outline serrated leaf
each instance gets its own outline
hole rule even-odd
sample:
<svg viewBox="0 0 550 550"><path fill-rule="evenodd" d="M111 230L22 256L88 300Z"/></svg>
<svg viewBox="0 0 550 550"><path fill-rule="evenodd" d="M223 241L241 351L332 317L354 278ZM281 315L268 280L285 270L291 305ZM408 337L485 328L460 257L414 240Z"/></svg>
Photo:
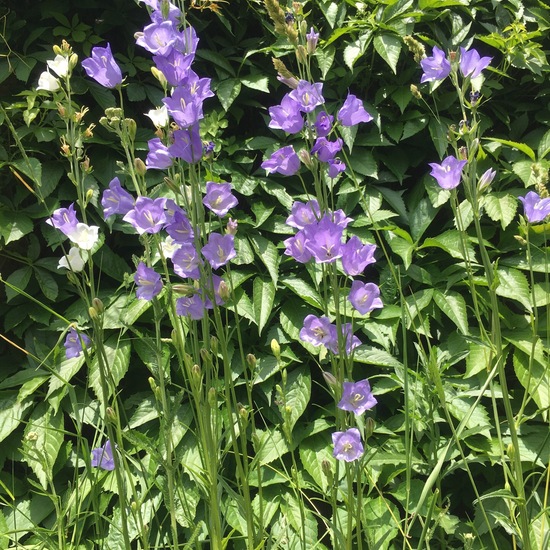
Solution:
<svg viewBox="0 0 550 550"><path fill-rule="evenodd" d="M285 276L280 279L281 284L282 284L291 290L305 302L323 311L323 302L318 292L309 284L296 276Z"/></svg>
<svg viewBox="0 0 550 550"><path fill-rule="evenodd" d="M271 241L259 235L251 235L249 238L252 245L257 255L266 267L272 280L274 286L276 289L279 275L278 270L280 261L280 257L276 247Z"/></svg>
<svg viewBox="0 0 550 550"><path fill-rule="evenodd" d="M386 34L385 34L375 36L373 43L376 51L389 66L396 75L397 72L397 64L402 46L402 42L397 36Z"/></svg>
<svg viewBox="0 0 550 550"><path fill-rule="evenodd" d="M537 155L539 160L543 160L550 152L550 130L548 130L541 139L537 151Z"/></svg>
<svg viewBox="0 0 550 550"><path fill-rule="evenodd" d="M503 231L511 223L515 216L518 206L518 201L511 195L507 193L492 193L483 197L483 206L484 206L488 216L494 221L500 221Z"/></svg>
<svg viewBox="0 0 550 550"><path fill-rule="evenodd" d="M329 45L328 47L318 48L314 54L317 59L318 66L321 72L321 78L324 79L332 66L334 60L336 49L335 47Z"/></svg>
<svg viewBox="0 0 550 550"><path fill-rule="evenodd" d="M442 312L454 322L462 334L467 335L469 334L466 302L463 297L459 293L451 291L447 291L444 293L434 288L434 300Z"/></svg>
<svg viewBox="0 0 550 550"><path fill-rule="evenodd" d="M44 269L34 266L34 273L39 285L42 292L47 299L54 302L57 298L59 289L57 284L55 280L49 272Z"/></svg>
<svg viewBox="0 0 550 550"><path fill-rule="evenodd" d="M26 266L17 270L12 273L7 277L6 281L15 287L21 290L25 290L30 280L32 273L32 269L30 266ZM19 295L18 292L6 285L5 288L7 302L9 302L15 297Z"/></svg>
<svg viewBox="0 0 550 550"><path fill-rule="evenodd" d="M498 284L496 288L496 294L503 297L514 300L519 301L528 311L532 311L531 297L529 284L526 276L518 270L511 268L501 268L497 269L495 275L498 280Z"/></svg>
<svg viewBox="0 0 550 550"><path fill-rule="evenodd" d="M18 212L14 212L5 210L0 210L0 236L4 238L5 244L18 240L33 230L33 224L30 218Z"/></svg>
<svg viewBox="0 0 550 550"><path fill-rule="evenodd" d="M419 248L436 247L443 249L454 258L462 259L466 259L464 253L464 246L467 252L466 256L471 263L476 261L474 249L471 243L467 238L467 235L457 230L448 230L440 235L432 238L427 238Z"/></svg>
<svg viewBox="0 0 550 550"><path fill-rule="evenodd" d="M387 231L385 234L387 240L393 252L399 256L400 256L403 261L405 269L408 269L411 264L412 260L412 255L415 249L415 245L402 238L398 236L392 231Z"/></svg>
<svg viewBox="0 0 550 550"><path fill-rule="evenodd" d="M241 81L243 85L249 88L264 92L269 94L269 81L268 77L260 74L254 74L247 77L241 77Z"/></svg>
<svg viewBox="0 0 550 550"><path fill-rule="evenodd" d="M239 79L234 78L230 78L219 83L216 90L216 93L221 104L225 111L229 109L231 105L238 96L240 92L241 88L241 83Z"/></svg>
<svg viewBox="0 0 550 550"><path fill-rule="evenodd" d="M119 340L115 335L103 343L105 354L106 365L105 366L106 372L103 373L106 379L107 391L108 395L106 397L103 391L100 367L97 352L94 357L89 370L89 384L93 389L99 400L104 404L117 391L119 383L127 372L129 366L131 346L129 341L125 340Z"/></svg>
<svg viewBox="0 0 550 550"><path fill-rule="evenodd" d="M311 376L306 370L304 366L297 369L293 370L288 373L286 387L284 395L285 401L284 406L289 414L289 429L292 430L298 420L307 408L311 395Z"/></svg>
<svg viewBox="0 0 550 550"><path fill-rule="evenodd" d="M350 164L353 170L359 174L377 179L378 177L378 169L376 161L371 151L364 148L356 147L350 159Z"/></svg>
<svg viewBox="0 0 550 550"><path fill-rule="evenodd" d="M370 346L359 346L354 352L353 359L357 362L366 364L397 368L403 368L403 364L399 360L389 353L384 350Z"/></svg>
<svg viewBox="0 0 550 550"><path fill-rule="evenodd" d="M327 477L323 471L323 462L326 461L331 467L334 472L336 461L332 453L332 445L325 436L318 434L308 438L300 444L299 449L300 460L305 469L312 478L323 493L327 492L329 485Z"/></svg>
<svg viewBox="0 0 550 550"><path fill-rule="evenodd" d="M85 362L85 358L82 353L78 358L63 359L56 367L54 367L56 373L51 375L46 398L56 413L61 399L65 395L68 390L68 386L71 380L81 369ZM55 399L51 398L58 389L63 388L62 391L55 395Z"/></svg>
<svg viewBox="0 0 550 550"><path fill-rule="evenodd" d="M464 397L453 395L449 395L446 390L447 404L448 410L457 420L461 421L467 417L466 428L475 430L489 439L491 438L491 424L488 413L483 405L478 402L471 414L470 413L472 407L475 402L475 398Z"/></svg>
<svg viewBox="0 0 550 550"><path fill-rule="evenodd" d="M17 428L24 418L26 412L33 404L33 400L19 400L17 394L10 392L3 392L0 396L0 443L13 432Z"/></svg>
<svg viewBox="0 0 550 550"><path fill-rule="evenodd" d="M365 523L368 527L365 531L366 536L370 548L374 548L382 550L388 549L399 530L400 514L396 505L392 502L380 496L373 499L368 499L363 506L363 515Z"/></svg>
<svg viewBox="0 0 550 550"><path fill-rule="evenodd" d="M537 361L531 360L529 355L516 348L513 357L514 370L519 381L529 395L535 402L541 411L547 411L550 406L550 372L547 364L546 366ZM541 344L539 339L536 344ZM542 348L542 344L538 347Z"/></svg>
<svg viewBox="0 0 550 550"><path fill-rule="evenodd" d="M490 142L494 142L499 143L518 150L522 152L530 158L534 162L536 161L536 157L534 151L527 144L498 138L483 138Z"/></svg>
<svg viewBox="0 0 550 550"><path fill-rule="evenodd" d="M32 180L32 182L38 186L41 186L42 178L42 166L39 160L31 157L27 157L26 159L20 159L12 162L11 166Z"/></svg>
<svg viewBox="0 0 550 550"><path fill-rule="evenodd" d="M275 294L275 287L272 281L265 281L260 277L256 277L253 283L253 302L255 319L258 326L259 335L261 333L267 322L272 314Z"/></svg>
<svg viewBox="0 0 550 550"><path fill-rule="evenodd" d="M275 429L271 431L257 429L256 433L258 437L257 442L255 445L255 454L251 466L251 471L257 464L255 463L267 464L281 457L289 451L288 446L283 435L279 430Z"/></svg>

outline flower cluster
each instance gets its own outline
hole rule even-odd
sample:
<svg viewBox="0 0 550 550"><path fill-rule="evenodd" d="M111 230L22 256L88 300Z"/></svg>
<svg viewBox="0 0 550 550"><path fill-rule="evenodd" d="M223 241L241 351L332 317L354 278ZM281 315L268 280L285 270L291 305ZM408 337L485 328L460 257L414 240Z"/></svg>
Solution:
<svg viewBox="0 0 550 550"><path fill-rule="evenodd" d="M423 72L420 83L444 80L452 72L452 62L446 57L445 52L434 45L431 57L427 57L420 62ZM473 79L481 75L482 71L489 66L492 59L491 57L481 57L478 51L474 49L467 50L461 46L459 57L458 68L463 77ZM453 52L449 57L454 60L457 54Z"/></svg>

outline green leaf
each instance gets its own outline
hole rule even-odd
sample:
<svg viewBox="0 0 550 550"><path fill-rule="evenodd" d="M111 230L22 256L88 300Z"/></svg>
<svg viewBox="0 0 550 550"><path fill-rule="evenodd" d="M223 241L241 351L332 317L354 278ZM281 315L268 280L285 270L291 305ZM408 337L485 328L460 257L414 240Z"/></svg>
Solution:
<svg viewBox="0 0 550 550"><path fill-rule="evenodd" d="M518 205L518 201L510 193L496 192L484 196L482 203L489 217L494 221L500 221L503 230L510 224L515 217Z"/></svg>
<svg viewBox="0 0 550 550"><path fill-rule="evenodd" d="M285 286L291 290L305 302L323 311L323 302L320 295L313 287L303 280L295 276L284 276L280 278L280 282Z"/></svg>
<svg viewBox="0 0 550 550"><path fill-rule="evenodd" d="M257 438L254 445L255 455L251 464L251 470L259 464L267 464L281 457L289 451L288 446L283 435L278 429L271 430L273 431L256 429Z"/></svg>
<svg viewBox="0 0 550 550"><path fill-rule="evenodd" d="M39 285L42 292L47 299L54 302L57 298L59 289L57 284L55 280L52 276L47 270L34 266L34 273Z"/></svg>
<svg viewBox="0 0 550 550"><path fill-rule="evenodd" d="M387 240L393 252L399 256L400 256L403 261L405 269L408 269L411 264L412 260L412 255L415 249L415 245L402 238L398 236L392 231L386 231L385 234Z"/></svg>
<svg viewBox="0 0 550 550"><path fill-rule="evenodd" d="M0 443L4 440L17 428L24 418L27 410L34 404L34 400L31 399L19 400L17 395L13 392L3 392L0 395Z"/></svg>
<svg viewBox="0 0 550 550"><path fill-rule="evenodd" d="M51 375L46 398L55 412L57 412L61 399L68 391L71 379L80 371L85 362L85 358L82 353L79 357L62 360L59 364L54 367L54 374ZM61 392L56 391L61 389Z"/></svg>
<svg viewBox="0 0 550 550"><path fill-rule="evenodd" d="M318 66L321 72L321 78L324 79L332 66L335 56L336 48L332 46L321 48L317 48L314 55L317 59Z"/></svg>
<svg viewBox="0 0 550 550"><path fill-rule="evenodd" d="M518 150L522 152L530 158L534 162L536 161L536 157L534 151L526 144L508 140L497 138L484 138L486 141L500 143L507 146Z"/></svg>
<svg viewBox="0 0 550 550"><path fill-rule="evenodd" d="M32 269L29 265L19 269L10 274L7 278L6 281L18 289L25 290L30 280L32 273ZM15 297L19 295L19 293L6 285L5 290L6 292L7 302L11 301Z"/></svg>
<svg viewBox="0 0 550 550"><path fill-rule="evenodd" d="M326 437L320 434L317 434L308 438L299 445L299 453L301 462L305 469L312 478L324 494L329 488L328 480L326 475L323 471L323 461L331 465L331 468L334 472L336 461L333 456L332 451L332 446Z"/></svg>
<svg viewBox="0 0 550 550"><path fill-rule="evenodd" d="M115 335L103 343L106 363L105 367L106 371L104 375L106 379L107 389L107 396L105 396L102 387L100 367L97 353L93 360L89 370L89 384L93 389L99 400L103 403L107 403L108 398L112 396L118 389L118 385L126 373L129 367L131 346L129 341L125 340L119 340Z"/></svg>
<svg viewBox="0 0 550 550"><path fill-rule="evenodd" d="M249 239L257 255L266 267L270 275L273 282L274 287L276 289L279 275L278 271L280 259L276 246L269 240L259 235L250 235Z"/></svg>
<svg viewBox="0 0 550 550"><path fill-rule="evenodd" d="M272 314L275 294L275 287L272 281L266 281L259 277L255 277L253 284L253 302L255 319L258 326L259 335L261 333L267 322Z"/></svg>
<svg viewBox="0 0 550 550"><path fill-rule="evenodd" d="M234 78L230 78L219 83L216 89L216 93L221 104L225 111L227 111L231 105L238 96L240 92L241 88L241 83L239 79Z"/></svg>
<svg viewBox="0 0 550 550"><path fill-rule="evenodd" d="M465 300L459 293L448 290L444 293L434 288L434 300L441 311L453 321L463 335L469 335L468 324L467 309Z"/></svg>
<svg viewBox="0 0 550 550"><path fill-rule="evenodd" d="M550 152L550 130L548 130L541 139L537 151L537 156L539 160L543 160Z"/></svg>
<svg viewBox="0 0 550 550"><path fill-rule="evenodd" d="M270 92L268 84L270 83L268 77L260 74L253 74L246 77L241 77L241 81L243 85L249 88L268 93Z"/></svg>
<svg viewBox="0 0 550 550"><path fill-rule="evenodd" d="M120 282L124 281L125 275L133 272L120 254L115 254L105 243L101 248L92 258L95 265L105 274Z"/></svg>
<svg viewBox="0 0 550 550"><path fill-rule="evenodd" d="M373 43L376 51L389 66L396 75L397 73L397 64L402 46L402 42L397 36L386 34L385 34L375 36Z"/></svg>
<svg viewBox="0 0 550 550"><path fill-rule="evenodd" d="M350 165L353 170L354 171L361 175L378 179L378 169L376 161L371 151L370 151L365 148L355 147L354 151L350 158Z"/></svg>
<svg viewBox="0 0 550 550"><path fill-rule="evenodd" d="M550 406L550 373L547 362L545 366L516 347L514 352L513 361L515 373L520 383L524 387L528 394L535 402L541 411L547 411ZM536 345L539 349L539 356L544 356L543 347L541 341L537 340Z"/></svg>
<svg viewBox="0 0 550 550"><path fill-rule="evenodd" d="M29 465L45 490L49 487L49 482L53 482L53 467L64 439L63 416L61 412L54 413L46 402L41 402L33 411L25 430L23 450L24 459Z"/></svg>
<svg viewBox="0 0 550 550"><path fill-rule="evenodd" d="M286 386L284 395L285 401L284 406L289 415L288 421L290 430L292 430L298 420L307 408L311 395L311 376L304 366L293 370L288 373Z"/></svg>
<svg viewBox="0 0 550 550"><path fill-rule="evenodd" d="M18 212L4 210L0 210L0 236L4 238L5 244L18 240L33 230L33 224L30 218Z"/></svg>
<svg viewBox="0 0 550 550"><path fill-rule="evenodd" d="M403 364L399 360L389 353L384 350L370 346L359 346L354 352L353 358L356 362L373 365L396 368L403 368Z"/></svg>
<svg viewBox="0 0 550 550"><path fill-rule="evenodd" d="M363 515L365 523L368 527L365 531L366 537L370 548L374 548L382 550L388 549L398 532L398 528L400 521L400 514L396 505L389 500L379 496L379 497L368 499L363 505Z"/></svg>
<svg viewBox="0 0 550 550"><path fill-rule="evenodd" d="M526 276L518 270L512 268L502 267L497 269L495 274L498 281L498 284L496 288L496 294L502 297L518 301L529 311L532 311L531 297L529 284Z"/></svg>
<svg viewBox="0 0 550 550"><path fill-rule="evenodd" d="M457 230L449 230L436 237L427 238L419 248L436 247L440 248L455 258L462 259L466 259L464 253L464 246L467 252L466 256L470 262L476 262L475 253L472 245L465 234Z"/></svg>

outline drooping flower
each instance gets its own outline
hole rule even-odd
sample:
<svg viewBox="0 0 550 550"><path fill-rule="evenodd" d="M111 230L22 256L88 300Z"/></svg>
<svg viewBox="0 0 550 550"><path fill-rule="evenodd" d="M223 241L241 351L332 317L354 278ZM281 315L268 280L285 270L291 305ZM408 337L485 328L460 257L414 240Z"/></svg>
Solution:
<svg viewBox="0 0 550 550"><path fill-rule="evenodd" d="M204 300L197 294L193 294L192 296L186 296L176 299L176 314L182 316L187 316L194 320L199 320L203 318L206 312Z"/></svg>
<svg viewBox="0 0 550 550"><path fill-rule="evenodd" d="M134 280L137 286L136 293L137 298L149 301L151 300L161 292L163 285L160 275L152 268L150 268L142 262L140 262L134 276Z"/></svg>
<svg viewBox="0 0 550 550"><path fill-rule="evenodd" d="M183 278L200 279L200 272L199 267L201 263L201 260L194 245L190 243L184 243L172 254L172 261L174 266L174 270L176 274Z"/></svg>
<svg viewBox="0 0 550 550"><path fill-rule="evenodd" d="M333 456L338 460L343 460L347 462L351 462L360 458L364 452L364 448L362 444L359 430L356 428L351 428L342 432L336 432L332 434L332 439L334 447Z"/></svg>
<svg viewBox="0 0 550 550"><path fill-rule="evenodd" d="M176 210L172 216L170 223L167 224L165 228L167 233L174 239L174 241L180 244L189 243L193 243L194 233L193 228L186 214L181 210Z"/></svg>
<svg viewBox="0 0 550 550"><path fill-rule="evenodd" d="M353 307L362 314L366 314L378 308L382 308L383 304L380 298L380 291L378 286L373 283L362 283L361 281L355 280L352 284L348 298Z"/></svg>
<svg viewBox="0 0 550 550"><path fill-rule="evenodd" d="M337 117L341 124L349 127L354 126L362 122L369 122L374 118L364 109L363 102L354 95L349 93L344 103L338 113Z"/></svg>
<svg viewBox="0 0 550 550"><path fill-rule="evenodd" d="M467 164L467 160L460 160L460 161L453 156L448 156L443 160L441 164L433 163L429 163L432 169L431 174L436 180L439 186L447 190L455 188L460 184L463 167Z"/></svg>
<svg viewBox="0 0 550 550"><path fill-rule="evenodd" d="M59 261L58 265L58 269L65 268L75 273L81 272L88 258L88 253L85 251L77 247L71 247L67 255L64 255Z"/></svg>
<svg viewBox="0 0 550 550"><path fill-rule="evenodd" d="M79 357L83 349L83 345L87 348L90 346L91 342L90 338L83 333L78 332L74 327L71 327L68 332L64 344L66 350L65 355L67 359Z"/></svg>
<svg viewBox="0 0 550 550"><path fill-rule="evenodd" d="M104 219L107 219L116 214L126 215L131 210L134 208L134 198L132 195L122 188L119 178L115 177L110 181L109 188L104 191L101 201Z"/></svg>
<svg viewBox="0 0 550 550"><path fill-rule="evenodd" d="M345 163L338 158L334 158L329 160L327 164L328 164L328 177L332 179L336 178L341 172L345 171L346 167Z"/></svg>
<svg viewBox="0 0 550 550"><path fill-rule="evenodd" d="M164 227L166 220L164 209L165 199L161 198L154 199L142 196L137 198L133 209L128 212L122 219L131 224L140 235L144 233L152 234L157 233Z"/></svg>
<svg viewBox="0 0 550 550"><path fill-rule="evenodd" d="M377 401L372 394L370 385L367 379L356 382L344 382L342 397L337 406L343 410L353 412L357 415L362 415L365 411L374 407L377 403Z"/></svg>
<svg viewBox="0 0 550 550"><path fill-rule="evenodd" d="M311 154L316 154L318 159L323 162L327 162L333 159L338 152L342 149L343 144L343 140L340 138L338 138L334 141L330 141L325 137L320 137L316 139L316 140L311 150Z"/></svg>
<svg viewBox="0 0 550 550"><path fill-rule="evenodd" d="M306 49L308 53L310 55L314 53L317 47L318 42L320 34L316 32L312 26L309 33L306 36Z"/></svg>
<svg viewBox="0 0 550 550"><path fill-rule="evenodd" d="M268 174L273 173L279 173L283 175L290 176L296 174L300 167L300 160L292 145L289 145L279 149L272 154L270 158L264 161L260 166L267 171Z"/></svg>
<svg viewBox="0 0 550 550"><path fill-rule="evenodd" d="M292 206L291 215L286 219L286 223L291 226L299 229L303 229L306 226L319 220L321 216L319 205L317 199L313 199L305 203L299 201L295 201Z"/></svg>
<svg viewBox="0 0 550 550"><path fill-rule="evenodd" d="M108 88L113 88L122 83L122 74L120 68L114 59L111 51L110 44L107 44L106 48L94 47L91 52L91 57L83 60L82 64L87 74L101 85Z"/></svg>
<svg viewBox="0 0 550 550"><path fill-rule="evenodd" d="M230 183L217 183L210 181L206 183L206 193L203 202L204 205L217 215L221 217L225 216L229 211L232 208L238 204L237 199L231 194L232 187Z"/></svg>
<svg viewBox="0 0 550 550"><path fill-rule="evenodd" d="M300 105L300 110L307 113L311 112L319 105L324 104L324 99L322 93L323 83L314 83L312 84L304 80L300 80L296 89L290 92L288 95Z"/></svg>
<svg viewBox="0 0 550 550"><path fill-rule="evenodd" d="M524 208L524 213L529 223L534 223L542 221L550 215L550 198L542 198L536 193L531 191L527 193L525 197L518 197L523 204Z"/></svg>
<svg viewBox="0 0 550 550"><path fill-rule="evenodd" d="M284 254L293 258L300 263L306 263L313 257L306 245L306 237L303 230L299 230L294 236L284 240L285 250Z"/></svg>
<svg viewBox="0 0 550 550"><path fill-rule="evenodd" d="M174 159L168 147L158 138L154 138L148 141L148 147L149 151L145 162L147 169L154 169L163 170L172 166Z"/></svg>
<svg viewBox="0 0 550 550"><path fill-rule="evenodd" d="M153 56L153 60L156 66L162 73L165 77L168 83L172 86L182 86L189 74L190 68L195 56L194 54L183 54L174 47L170 52L170 53L164 56L158 55Z"/></svg>
<svg viewBox="0 0 550 550"><path fill-rule="evenodd" d="M424 72L421 78L421 83L444 79L450 74L451 68L450 62L447 59L444 52L436 46L433 46L432 57L428 57L419 61Z"/></svg>
<svg viewBox="0 0 550 550"><path fill-rule="evenodd" d="M203 118L203 99L184 86L178 86L173 92L171 97L167 97L162 100L171 116L181 129L187 129L193 126ZM202 150L202 142L201 147Z"/></svg>
<svg viewBox="0 0 550 550"><path fill-rule="evenodd" d="M354 349L361 345L361 342L358 337L353 334L353 328L351 323L344 323L340 325L340 334L336 325L331 325L331 337L325 346L336 355L340 353L342 343L344 352L347 356L351 355Z"/></svg>
<svg viewBox="0 0 550 550"><path fill-rule="evenodd" d="M280 129L290 134L294 134L300 132L304 125L304 120L300 110L300 104L289 96L289 94L285 94L280 105L274 106L268 109L271 119L268 125L271 128Z"/></svg>
<svg viewBox="0 0 550 550"><path fill-rule="evenodd" d="M202 253L213 269L216 269L228 263L233 258L236 256L236 251L234 245L234 236L229 234L223 235L216 233L211 233L209 236L208 242L202 249Z"/></svg>
<svg viewBox="0 0 550 550"><path fill-rule="evenodd" d="M303 327L300 331L299 336L302 341L307 342L316 346L328 344L332 338L331 329L332 325L328 317L324 316L320 317L311 314L305 317Z"/></svg>
<svg viewBox="0 0 550 550"><path fill-rule="evenodd" d="M319 112L313 125L317 137L325 137L331 132L334 119L334 116L328 114L324 111Z"/></svg>
<svg viewBox="0 0 550 550"><path fill-rule="evenodd" d="M166 105L162 105L164 106L149 110L146 114L152 121L156 128L163 128L168 125L169 121L168 111Z"/></svg>
<svg viewBox="0 0 550 550"><path fill-rule="evenodd" d="M46 220L46 223L57 229L67 236L75 230L78 221L74 207L74 202L67 208L60 208L55 210L50 218Z"/></svg>
<svg viewBox="0 0 550 550"><path fill-rule="evenodd" d="M473 49L469 50L465 50L462 46L460 49L460 57L459 64L460 70L463 76L473 79L480 75L483 70L490 64L492 57L481 57L477 50Z"/></svg>
<svg viewBox="0 0 550 550"><path fill-rule="evenodd" d="M173 157L181 159L190 164L194 164L200 161L203 155L203 145L200 133L199 123L197 123L187 129L178 130L173 133L174 142L168 149L168 151Z"/></svg>
<svg viewBox="0 0 550 550"><path fill-rule="evenodd" d="M45 71L41 73L38 81L37 90L42 90L50 92L54 92L60 89L60 83L58 79L53 76L49 71Z"/></svg>
<svg viewBox="0 0 550 550"><path fill-rule="evenodd" d="M47 63L48 67L59 77L64 77L68 75L69 69L69 58L70 57L58 54L53 60L48 60Z"/></svg>
<svg viewBox="0 0 550 550"><path fill-rule="evenodd" d="M105 470L110 471L114 470L115 466L112 447L110 440L107 440L103 446L98 448L92 449L91 454L91 467L98 467Z"/></svg>
<svg viewBox="0 0 550 550"><path fill-rule="evenodd" d="M342 240L343 228L334 223L328 213L320 221L305 227L303 231L306 239L306 247L318 263L332 263L342 255Z"/></svg>

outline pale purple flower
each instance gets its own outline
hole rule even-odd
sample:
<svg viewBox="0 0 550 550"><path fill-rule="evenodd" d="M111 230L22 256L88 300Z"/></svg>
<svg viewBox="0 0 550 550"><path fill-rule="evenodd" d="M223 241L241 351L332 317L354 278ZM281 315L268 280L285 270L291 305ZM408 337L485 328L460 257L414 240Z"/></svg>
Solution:
<svg viewBox="0 0 550 550"><path fill-rule="evenodd" d="M79 357L81 352L83 351L83 343L85 348L87 348L90 346L91 342L90 338L83 333L78 332L75 328L71 327L68 332L64 344L65 350L65 355L67 359Z"/></svg>
<svg viewBox="0 0 550 550"><path fill-rule="evenodd" d="M362 444L359 430L356 428L351 428L342 432L336 432L332 434L332 439L334 447L333 456L338 460L343 460L347 462L351 462L360 458L364 452L364 448Z"/></svg>
<svg viewBox="0 0 550 550"><path fill-rule="evenodd" d="M344 103L338 113L337 118L343 126L351 127L363 122L369 122L374 118L364 109L363 102L354 95L349 93Z"/></svg>
<svg viewBox="0 0 550 550"><path fill-rule="evenodd" d="M290 134L294 134L300 132L304 125L304 120L300 110L300 104L289 96L289 94L285 94L280 105L274 106L269 108L269 112L271 119L268 125L271 128L276 129L280 129Z"/></svg>
<svg viewBox="0 0 550 550"><path fill-rule="evenodd" d="M108 88L114 88L122 83L122 74L120 68L114 59L111 51L110 44L107 44L106 48L94 47L91 51L91 57L83 60L82 64L87 74L101 85Z"/></svg>
<svg viewBox="0 0 550 550"><path fill-rule="evenodd" d="M367 266L375 262L374 253L377 245L363 244L361 240L356 236L352 236L343 246L342 259L342 266L345 273L351 276L361 275Z"/></svg>
<svg viewBox="0 0 550 550"><path fill-rule="evenodd" d="M149 151L145 162L147 169L154 169L163 170L172 166L174 159L167 146L158 138L154 138L148 141L148 147Z"/></svg>
<svg viewBox="0 0 550 550"><path fill-rule="evenodd" d="M185 81L189 74L190 68L195 57L194 53L186 54L180 53L175 47L166 55L157 55L153 56L153 60L156 66L162 73L165 77L168 83L172 86L181 86Z"/></svg>
<svg viewBox="0 0 550 550"><path fill-rule="evenodd" d="M140 262L134 276L134 280L137 286L136 293L138 299L142 299L147 301L151 300L161 292L163 285L160 275L152 268L147 267L143 262Z"/></svg>
<svg viewBox="0 0 550 550"><path fill-rule="evenodd" d="M185 86L179 86L173 90L172 97L167 97L162 100L171 116L181 129L187 129L194 125L203 118L203 99ZM202 142L201 144L201 154L202 152Z"/></svg>
<svg viewBox="0 0 550 550"><path fill-rule="evenodd" d="M318 42L319 38L319 33L315 32L314 28L312 26L309 33L306 36L306 47L307 51L310 55L314 53L317 47Z"/></svg>
<svg viewBox="0 0 550 550"><path fill-rule="evenodd" d="M204 317L206 310L204 301L198 294L194 294L191 296L186 296L176 299L176 314L182 316L187 316L194 320L200 320Z"/></svg>
<svg viewBox="0 0 550 550"><path fill-rule="evenodd" d="M318 317L312 314L305 317L303 327L300 331L299 336L302 341L312 344L315 346L323 345L327 345L333 337L331 327L333 326L327 316Z"/></svg>
<svg viewBox="0 0 550 550"><path fill-rule="evenodd" d="M353 307L362 314L366 314L378 308L382 308L383 304L380 298L380 291L378 286L373 283L362 283L361 281L355 280L352 284L348 298Z"/></svg>
<svg viewBox="0 0 550 550"><path fill-rule="evenodd" d="M491 184L494 179L496 175L496 170L489 168L481 175L479 179L478 186L479 190L481 190L487 187Z"/></svg>
<svg viewBox="0 0 550 550"><path fill-rule="evenodd" d="M372 394L369 382L365 379L357 382L344 382L342 397L337 406L341 409L360 415L372 408L377 404L377 401Z"/></svg>
<svg viewBox="0 0 550 550"><path fill-rule="evenodd" d="M332 179L336 178L341 172L345 171L346 167L345 163L338 158L333 158L335 159L331 159L327 162L328 166L328 177Z"/></svg>
<svg viewBox="0 0 550 550"><path fill-rule="evenodd" d="M424 72L421 78L421 83L439 80L442 80L450 74L451 68L450 62L447 59L444 52L436 46L433 46L432 57L427 57L420 62L422 68Z"/></svg>
<svg viewBox="0 0 550 550"><path fill-rule="evenodd" d="M318 159L323 162L327 162L333 159L338 152L342 149L343 144L343 140L340 138L338 138L334 141L330 141L325 137L320 137L316 139L316 140L311 150L311 154L316 154Z"/></svg>
<svg viewBox="0 0 550 550"><path fill-rule="evenodd" d="M162 56L169 54L177 40L179 34L171 20L151 24L145 27L142 32L136 33L136 43L144 48L151 53Z"/></svg>
<svg viewBox="0 0 550 550"><path fill-rule="evenodd" d="M296 89L290 92L289 95L292 99L299 103L301 111L308 113L314 110L319 105L324 104L324 99L322 93L323 83L314 83L312 84L304 80L300 80Z"/></svg>
<svg viewBox="0 0 550 550"><path fill-rule="evenodd" d="M110 471L114 470L115 466L112 447L110 440L107 440L103 446L98 448L92 449L91 454L91 467L98 467L105 470Z"/></svg>
<svg viewBox="0 0 550 550"><path fill-rule="evenodd" d="M170 219L170 221L165 227L166 231L174 240L176 242L180 244L189 243L193 243L194 233L193 228L187 216L183 210L179 209L174 211Z"/></svg>
<svg viewBox="0 0 550 550"><path fill-rule="evenodd" d="M194 164L200 161L203 155L203 144L200 135L200 131L199 124L197 123L190 128L182 130L178 130L173 133L173 143L169 148L169 152L173 157L181 159L190 164Z"/></svg>
<svg viewBox="0 0 550 550"><path fill-rule="evenodd" d="M301 230L294 236L284 240L285 250L284 254L293 258L300 263L306 263L313 257L310 251L308 250L306 237L303 230Z"/></svg>
<svg viewBox="0 0 550 550"><path fill-rule="evenodd" d="M232 207L236 206L238 203L237 199L231 194L232 187L230 183L216 183L209 180L206 184L206 193L202 203L218 216L222 217L226 215Z"/></svg>
<svg viewBox="0 0 550 550"><path fill-rule="evenodd" d="M67 208L60 208L55 210L50 218L46 220L46 223L57 229L67 236L74 231L78 223L78 221L74 207L74 202Z"/></svg>
<svg viewBox="0 0 550 550"><path fill-rule="evenodd" d="M114 177L109 184L109 188L104 191L101 201L104 219L107 219L116 214L126 215L131 210L134 208L134 198L132 195L122 188L118 177Z"/></svg>
<svg viewBox="0 0 550 550"><path fill-rule="evenodd" d="M174 270L176 274L183 278L200 279L200 272L199 267L201 263L201 260L194 245L190 243L185 243L180 246L173 254L171 259L174 266Z"/></svg>
<svg viewBox="0 0 550 550"><path fill-rule="evenodd" d="M527 218L528 222L533 223L542 221L550 215L550 198L542 198L536 193L532 191L527 193L525 197L518 197L523 204L525 217Z"/></svg>
<svg viewBox="0 0 550 550"><path fill-rule="evenodd" d="M331 132L334 118L333 116L328 114L324 111L319 112L313 125L315 129L317 137L325 137Z"/></svg>
<svg viewBox="0 0 550 550"><path fill-rule="evenodd" d="M279 149L272 154L270 158L264 161L261 165L267 172L268 174L275 173L279 173L283 175L290 176L296 174L300 167L300 161L292 145L289 145Z"/></svg>
<svg viewBox="0 0 550 550"><path fill-rule="evenodd" d="M436 180L439 186L447 190L455 188L460 184L463 167L467 164L467 160L460 160L460 161L453 156L448 156L443 160L441 164L433 163L429 163L432 169L431 174Z"/></svg>
<svg viewBox="0 0 550 550"><path fill-rule="evenodd" d="M208 242L202 249L202 253L213 269L216 269L228 263L233 258L236 256L236 251L234 245L234 236L229 234L223 235L223 236L217 233L211 233L209 237Z"/></svg>
<svg viewBox="0 0 550 550"><path fill-rule="evenodd" d="M164 206L166 199L162 198L154 199L142 196L137 198L133 209L124 216L123 220L131 224L140 235L144 233L152 234L157 233L164 227L166 220Z"/></svg>
<svg viewBox="0 0 550 550"><path fill-rule="evenodd" d="M459 64L460 70L463 76L473 79L480 75L483 70L490 64L492 57L480 57L480 56L476 49L466 50L462 46L460 49L460 59Z"/></svg>
<svg viewBox="0 0 550 550"><path fill-rule="evenodd" d="M340 347L343 343L343 348L346 355L350 356L354 349L361 345L361 342L358 337L353 334L353 328L351 323L345 323L340 326L340 334L336 325L331 326L331 336L329 340L326 344L326 347L336 355L340 354Z"/></svg>
<svg viewBox="0 0 550 550"><path fill-rule="evenodd" d="M319 205L316 199L312 199L306 203L295 201L292 206L291 215L286 219L286 223L291 226L299 229L303 229L306 226L319 220L321 216Z"/></svg>
<svg viewBox="0 0 550 550"><path fill-rule="evenodd" d="M342 240L343 228L339 226L331 220L330 215L325 215L320 221L309 225L303 229L306 240L305 246L313 256L318 263L332 263L342 255Z"/></svg>

